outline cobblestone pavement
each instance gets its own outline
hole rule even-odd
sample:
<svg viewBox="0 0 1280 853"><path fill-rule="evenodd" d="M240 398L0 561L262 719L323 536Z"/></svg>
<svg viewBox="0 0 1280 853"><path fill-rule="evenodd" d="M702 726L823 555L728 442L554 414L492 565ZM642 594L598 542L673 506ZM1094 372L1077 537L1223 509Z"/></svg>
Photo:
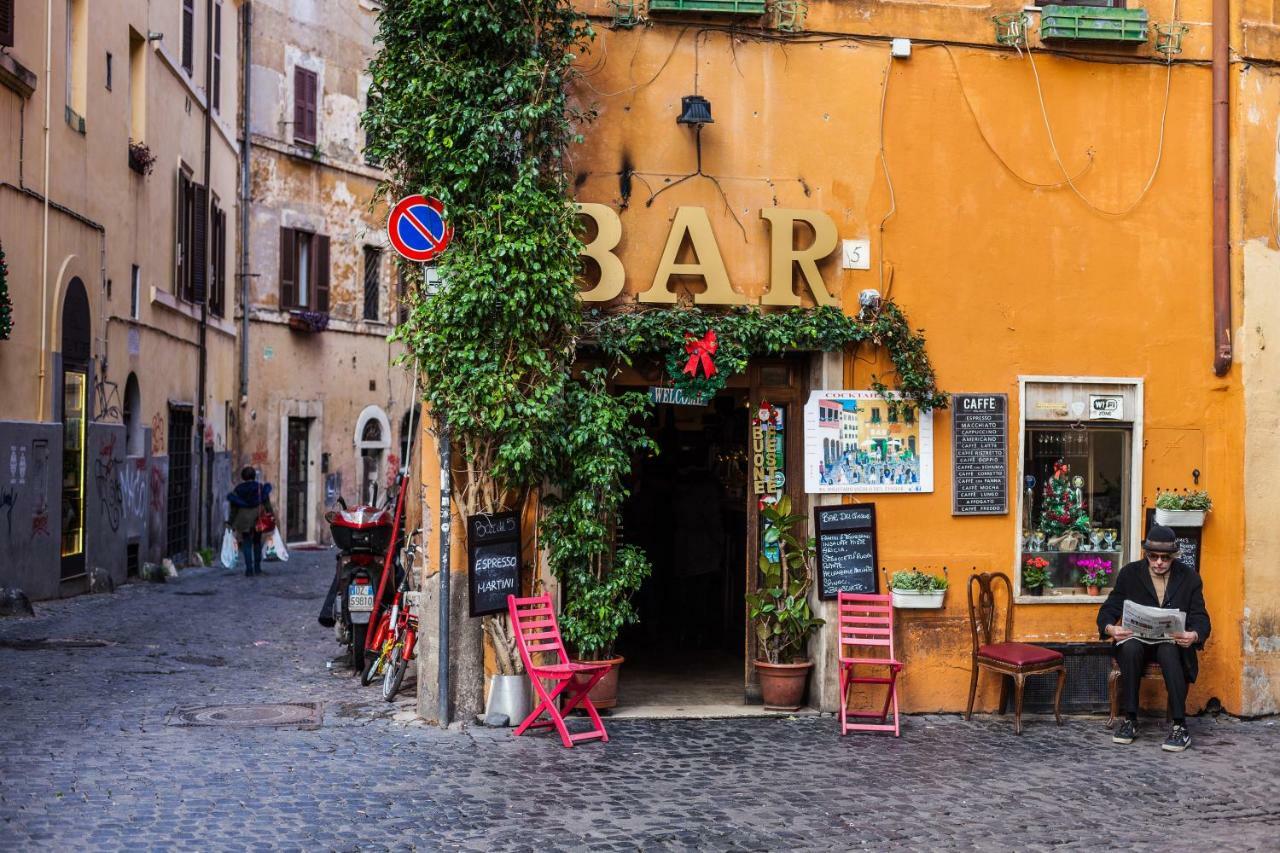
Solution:
<svg viewBox="0 0 1280 853"><path fill-rule="evenodd" d="M966 849L1280 849L1280 722L1193 719L1194 748L1181 756L1160 753L1154 724L1132 748L1112 747L1099 719L1076 719L1061 728L1035 720L1016 738L1009 720L961 721L954 717L908 717L901 740L872 735L837 737L832 717L741 721L613 721L608 744L585 743L569 752L545 735L512 739L507 731L468 728L460 734L406 721L410 697L392 706L324 663L338 648L315 622L333 552L296 552L288 565L267 564L267 577L251 579L216 569L189 570L167 585L131 584L114 593L39 605L37 618L0 623L0 849L602 849ZM323 726L312 729L180 727L169 723L173 709L200 704L323 702ZM107 647L22 648L24 639L105 639Z"/></svg>

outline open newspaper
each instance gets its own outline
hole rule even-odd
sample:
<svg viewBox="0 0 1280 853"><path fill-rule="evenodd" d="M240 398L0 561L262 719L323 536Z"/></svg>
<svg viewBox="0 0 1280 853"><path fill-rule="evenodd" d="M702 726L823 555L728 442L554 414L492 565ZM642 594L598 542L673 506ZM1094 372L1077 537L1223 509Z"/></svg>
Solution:
<svg viewBox="0 0 1280 853"><path fill-rule="evenodd" d="M1122 627L1133 632L1133 636L1121 641L1125 642L1131 639L1150 644L1174 641L1173 634L1184 631L1186 614L1179 610L1159 608L1140 605L1132 601L1125 601L1123 610Z"/></svg>

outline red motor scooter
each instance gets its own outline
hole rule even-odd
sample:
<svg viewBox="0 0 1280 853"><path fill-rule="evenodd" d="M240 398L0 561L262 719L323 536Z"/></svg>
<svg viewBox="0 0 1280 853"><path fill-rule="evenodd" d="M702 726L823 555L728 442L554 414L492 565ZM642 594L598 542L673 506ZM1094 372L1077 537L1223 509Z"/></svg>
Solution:
<svg viewBox="0 0 1280 853"><path fill-rule="evenodd" d="M366 668L366 640L378 593L383 593L387 585L381 581L387 556L395 551L396 528L395 517L389 508L366 504L350 507L339 497L339 509L327 512L325 517L330 527L334 543L339 550L334 578L319 617L320 624L334 628L337 641L348 648L353 668L362 675Z"/></svg>

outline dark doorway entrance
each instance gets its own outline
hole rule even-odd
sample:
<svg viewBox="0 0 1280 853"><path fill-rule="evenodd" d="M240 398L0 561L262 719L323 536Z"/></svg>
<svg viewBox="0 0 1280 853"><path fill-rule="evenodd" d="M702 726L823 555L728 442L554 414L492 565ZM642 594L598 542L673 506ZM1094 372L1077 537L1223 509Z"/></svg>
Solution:
<svg viewBox="0 0 1280 853"><path fill-rule="evenodd" d="M309 539L308 522L309 433L311 419L290 417L288 421L286 479L286 538L288 542L303 541Z"/></svg>
<svg viewBox="0 0 1280 853"><path fill-rule="evenodd" d="M619 538L644 548L654 568L635 600L641 621L621 636L617 652L627 659L620 685L625 704L658 704L741 705L744 700L743 670L745 623L749 409L747 390L725 391L705 407L659 405L649 431L660 452L635 463Z"/></svg>
<svg viewBox="0 0 1280 853"><path fill-rule="evenodd" d="M91 351L91 326L89 302L82 281L77 277L71 279L66 290L61 320L62 337L61 342L62 363L59 414L63 427L63 454L61 500L61 555L60 578L65 580L85 574L85 530L84 525L86 428L88 419Z"/></svg>
<svg viewBox="0 0 1280 853"><path fill-rule="evenodd" d="M166 514L166 554L170 556L187 554L190 546L191 501L192 493L192 449L194 421L192 408L184 406L171 406L169 410L168 442L169 470L168 500Z"/></svg>

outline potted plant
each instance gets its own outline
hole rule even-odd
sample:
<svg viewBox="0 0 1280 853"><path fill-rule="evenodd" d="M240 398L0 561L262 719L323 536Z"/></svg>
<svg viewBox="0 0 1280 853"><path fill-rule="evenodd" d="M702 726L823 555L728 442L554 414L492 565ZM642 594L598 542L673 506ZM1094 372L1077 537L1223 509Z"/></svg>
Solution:
<svg viewBox="0 0 1280 853"><path fill-rule="evenodd" d="M1048 570L1049 561L1042 557L1035 556L1024 559L1022 571L1022 588L1028 595L1041 596L1045 589L1053 587Z"/></svg>
<svg viewBox="0 0 1280 853"><path fill-rule="evenodd" d="M755 664L765 708L772 710L797 710L802 703L812 662L807 658L807 640L825 621L812 615L807 595L813 578L813 561L816 550L814 540L797 536L792 529L806 521L805 515L791 514L792 503L787 495L774 504L765 506L761 511L763 545L759 559L759 586L746 595L749 617L754 625L758 644Z"/></svg>
<svg viewBox="0 0 1280 853"><path fill-rule="evenodd" d="M330 317L328 313L299 310L289 312L288 321L290 328L298 331L309 332L323 332L328 326Z"/></svg>
<svg viewBox="0 0 1280 853"><path fill-rule="evenodd" d="M1157 493L1154 517L1157 524L1174 527L1203 527L1206 515L1212 508L1212 502L1207 491L1201 490L1188 491L1184 490L1180 492L1170 491L1161 491Z"/></svg>
<svg viewBox="0 0 1280 853"><path fill-rule="evenodd" d="M508 725L516 726L531 712L531 693L523 662L516 647L515 637L508 618L505 614L492 614L482 618L482 628L492 642L498 672L491 677L485 712L486 721L495 715L508 717Z"/></svg>
<svg viewBox="0 0 1280 853"><path fill-rule="evenodd" d="M926 573L913 569L894 572L890 580L890 585L894 607L906 609L937 609L942 607L948 583L947 578Z"/></svg>
<svg viewBox="0 0 1280 853"><path fill-rule="evenodd" d="M1101 589L1109 583L1112 572L1112 561L1099 557L1085 557L1076 560L1076 565L1081 573L1081 582L1089 595L1099 595Z"/></svg>

